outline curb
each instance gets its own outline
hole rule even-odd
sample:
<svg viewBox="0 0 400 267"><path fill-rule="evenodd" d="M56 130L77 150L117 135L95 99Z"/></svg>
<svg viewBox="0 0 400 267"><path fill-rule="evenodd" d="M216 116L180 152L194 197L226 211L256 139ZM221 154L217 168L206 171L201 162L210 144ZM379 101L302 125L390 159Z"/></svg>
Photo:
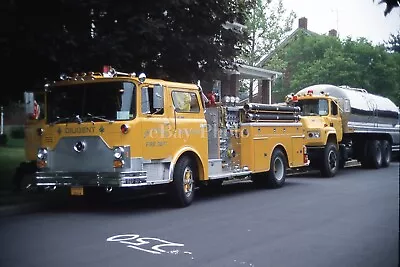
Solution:
<svg viewBox="0 0 400 267"><path fill-rule="evenodd" d="M42 210L44 207L44 203L39 201L34 202L22 204L15 204L5 205L0 207L0 218L5 217L16 215L27 214L25 213L30 213Z"/></svg>

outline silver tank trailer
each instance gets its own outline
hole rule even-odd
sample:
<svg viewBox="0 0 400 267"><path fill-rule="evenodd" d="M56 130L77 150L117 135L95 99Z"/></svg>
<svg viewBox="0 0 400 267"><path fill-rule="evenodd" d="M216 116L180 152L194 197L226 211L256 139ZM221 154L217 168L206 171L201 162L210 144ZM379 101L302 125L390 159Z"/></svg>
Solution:
<svg viewBox="0 0 400 267"><path fill-rule="evenodd" d="M342 110L343 128L344 133L389 133L392 137L394 146L399 145L399 113L400 115L399 108L388 98L368 93L367 90L359 88L353 88L346 86L336 86L328 84L319 84L304 88L295 94L307 94L308 90L313 90L313 95L317 95L323 93L329 93L329 95L336 98Z"/></svg>

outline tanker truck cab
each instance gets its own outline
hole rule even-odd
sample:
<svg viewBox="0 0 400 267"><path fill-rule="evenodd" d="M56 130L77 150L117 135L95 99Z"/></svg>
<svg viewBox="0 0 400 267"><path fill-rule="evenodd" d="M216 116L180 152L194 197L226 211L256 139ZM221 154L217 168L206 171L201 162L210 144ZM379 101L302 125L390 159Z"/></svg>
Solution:
<svg viewBox="0 0 400 267"><path fill-rule="evenodd" d="M277 107L264 104L237 106L236 97L228 97L226 103L220 102L206 105L207 99L199 84L182 83L148 78L143 74L139 75L119 72L107 67L103 73L85 73L69 77L65 76L46 87L46 123L39 129L41 146L37 151L35 180L38 187L49 189L68 188L71 195L83 196L92 189L99 189L108 192L128 191L133 188L164 189L179 207L191 205L196 187L207 188L221 185L224 180L250 179L260 186L283 187L287 169L304 167L309 165L307 150L304 143L304 131L298 119L299 108Z"/></svg>
<svg viewBox="0 0 400 267"><path fill-rule="evenodd" d="M341 117L338 111L339 110L336 99L329 97L329 94L313 95L310 90L307 95L298 96L294 105L300 107L301 111L301 122L306 126L307 132L306 131L307 145L312 147L323 146L325 145L328 139L336 140L336 143L341 141L343 136L341 121Z"/></svg>
<svg viewBox="0 0 400 267"><path fill-rule="evenodd" d="M306 143L309 153L311 167L319 169L324 177L330 177L335 176L339 169L344 167L346 161L353 160L359 161L364 168L377 168L390 166L392 151L398 151L399 144L398 117L398 108L390 99L377 95L369 93L365 89L346 86L338 86L326 84L317 84L302 89L295 94L288 95L286 102L290 105L301 107L301 120L306 132Z"/></svg>

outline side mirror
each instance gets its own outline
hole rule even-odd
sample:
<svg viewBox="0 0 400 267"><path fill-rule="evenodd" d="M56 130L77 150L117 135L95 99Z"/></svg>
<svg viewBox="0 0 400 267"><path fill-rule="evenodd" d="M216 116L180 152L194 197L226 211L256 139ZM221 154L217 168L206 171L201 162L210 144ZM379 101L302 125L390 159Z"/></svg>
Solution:
<svg viewBox="0 0 400 267"><path fill-rule="evenodd" d="M150 114L150 103L149 98L148 87L142 87L141 92L141 110L143 114Z"/></svg>
<svg viewBox="0 0 400 267"><path fill-rule="evenodd" d="M25 111L25 114L29 116L31 116L33 114L34 110L34 97L33 92L24 92Z"/></svg>
<svg viewBox="0 0 400 267"><path fill-rule="evenodd" d="M153 91L153 108L157 110L163 109L164 107L164 91L162 86L160 85L155 85Z"/></svg>

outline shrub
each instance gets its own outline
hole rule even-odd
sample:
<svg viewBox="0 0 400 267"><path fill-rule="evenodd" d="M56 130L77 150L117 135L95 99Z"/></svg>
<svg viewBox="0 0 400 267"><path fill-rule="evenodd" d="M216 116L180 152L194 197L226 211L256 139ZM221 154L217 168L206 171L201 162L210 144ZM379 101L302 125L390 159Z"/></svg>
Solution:
<svg viewBox="0 0 400 267"><path fill-rule="evenodd" d="M24 137L24 128L20 126L18 127L16 127L12 128L11 133L11 137L15 139L23 139Z"/></svg>
<svg viewBox="0 0 400 267"><path fill-rule="evenodd" d="M0 137L0 145L4 146L7 144L8 138L7 140L7 135L5 134L1 134Z"/></svg>

